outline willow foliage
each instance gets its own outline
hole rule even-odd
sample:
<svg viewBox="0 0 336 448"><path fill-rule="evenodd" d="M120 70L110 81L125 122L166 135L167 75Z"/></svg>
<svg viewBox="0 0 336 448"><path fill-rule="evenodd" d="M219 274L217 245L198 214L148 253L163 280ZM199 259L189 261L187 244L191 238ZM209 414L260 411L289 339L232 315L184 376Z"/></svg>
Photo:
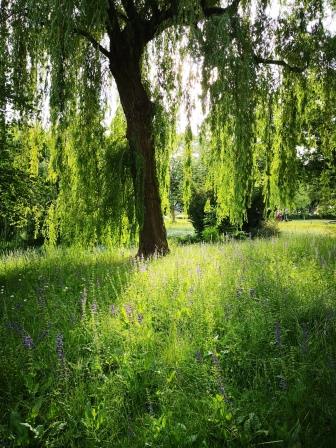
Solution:
<svg viewBox="0 0 336 448"><path fill-rule="evenodd" d="M132 162L126 136L126 125L120 112L109 130L104 123L106 80L110 72L106 58L116 27L122 30L135 20L145 28L132 28L134 32L152 33L142 59L142 81L155 107L155 117L152 127L163 208L168 207L169 175L169 159L176 145L176 125L179 104L183 97L188 123L193 109L192 89L195 84L192 74L185 83L185 60L202 68L202 98L206 119L203 126L203 141L207 146L208 181L212 184L216 197L218 219L229 216L232 222L241 223L255 184L262 187L266 201L273 206L289 203L295 191L297 147L317 146L331 165L335 159L335 38L323 23L329 11L335 11L335 2L315 0L282 1L278 18L270 15L272 3L266 0L228 2L212 0L131 1L51 0L0 0L0 145L4 148L7 123L15 121L31 123L48 115L52 136L49 176L57 191L57 198L50 208L47 223L50 239L101 241L110 233L109 238L123 240L134 233L143 213L132 184ZM186 180L185 202L188 203L188 184ZM186 146L190 154L191 140L187 139Z"/></svg>

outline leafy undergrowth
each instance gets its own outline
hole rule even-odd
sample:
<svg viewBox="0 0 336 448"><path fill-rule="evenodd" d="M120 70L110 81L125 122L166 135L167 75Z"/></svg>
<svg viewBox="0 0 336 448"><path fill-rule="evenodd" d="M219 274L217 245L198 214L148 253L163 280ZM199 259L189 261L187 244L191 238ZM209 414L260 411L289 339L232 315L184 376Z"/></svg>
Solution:
<svg viewBox="0 0 336 448"><path fill-rule="evenodd" d="M298 236L284 239L234 242L223 245L198 245L176 248L164 259L134 263L127 254L72 249L41 255L31 252L10 255L2 259L0 270L1 323L0 386L0 446L49 447L250 447L258 446L293 447L334 447L336 430L336 324L335 239L327 236Z"/></svg>

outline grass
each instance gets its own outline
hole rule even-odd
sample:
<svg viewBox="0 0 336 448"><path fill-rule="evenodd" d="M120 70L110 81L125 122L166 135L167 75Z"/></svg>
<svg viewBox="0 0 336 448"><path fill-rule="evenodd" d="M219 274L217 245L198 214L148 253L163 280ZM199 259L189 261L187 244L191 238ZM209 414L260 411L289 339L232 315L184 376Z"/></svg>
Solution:
<svg viewBox="0 0 336 448"><path fill-rule="evenodd" d="M318 232L307 234L305 230L267 241L253 240L220 244L174 247L171 254L163 259L135 263L128 252L73 249L42 253L32 252L12 253L2 257L0 268L1 325L0 330L0 446L9 447L220 447L334 447L336 430L336 328L335 237Z"/></svg>
<svg viewBox="0 0 336 448"><path fill-rule="evenodd" d="M322 235L332 235L336 236L336 226L335 221L325 220L295 220L287 222L283 222L279 223L280 230L284 234L295 234L300 233Z"/></svg>
<svg viewBox="0 0 336 448"><path fill-rule="evenodd" d="M182 215L177 217L177 218L174 223L168 218L165 223L167 231L167 234L168 238L173 239L184 237L191 236L195 234L194 229L191 223L187 218Z"/></svg>

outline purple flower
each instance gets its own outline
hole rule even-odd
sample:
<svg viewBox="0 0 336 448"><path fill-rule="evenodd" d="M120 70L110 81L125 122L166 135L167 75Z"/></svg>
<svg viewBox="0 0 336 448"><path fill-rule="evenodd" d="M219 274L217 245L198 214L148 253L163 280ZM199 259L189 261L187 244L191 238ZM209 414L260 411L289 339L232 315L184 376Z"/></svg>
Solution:
<svg viewBox="0 0 336 448"><path fill-rule="evenodd" d="M148 389L146 389L147 401L147 403L149 414L153 416L154 414L154 412L152 402Z"/></svg>
<svg viewBox="0 0 336 448"><path fill-rule="evenodd" d="M223 397L226 402L228 402L228 398L226 393L223 380L222 375L221 369L220 362L216 354L212 354L211 357L212 363L217 373L217 380L218 390L219 392Z"/></svg>
<svg viewBox="0 0 336 448"><path fill-rule="evenodd" d="M130 304L126 304L125 307L125 311L128 318L131 319L133 314L133 310L131 305Z"/></svg>
<svg viewBox="0 0 336 448"><path fill-rule="evenodd" d="M255 288L250 288L249 293L251 298L255 298L256 296L256 292Z"/></svg>
<svg viewBox="0 0 336 448"><path fill-rule="evenodd" d="M275 339L276 345L280 346L281 344L281 327L279 321L277 321L275 325Z"/></svg>
<svg viewBox="0 0 336 448"><path fill-rule="evenodd" d="M237 298L240 298L242 296L243 292L243 288L239 287L238 289L237 287L236 295L237 293Z"/></svg>
<svg viewBox="0 0 336 448"><path fill-rule="evenodd" d="M62 334L58 334L56 337L56 350L57 356L60 362L63 363L64 361L64 345L63 336Z"/></svg>
<svg viewBox="0 0 336 448"><path fill-rule="evenodd" d="M195 358L198 363L201 363L202 361L202 355L200 351L198 350L195 354Z"/></svg>
<svg viewBox="0 0 336 448"><path fill-rule="evenodd" d="M81 308L82 317L84 316L85 312L86 305L87 301L87 290L85 286L82 292L80 300Z"/></svg>
<svg viewBox="0 0 336 448"><path fill-rule="evenodd" d="M32 338L30 337L32 336L27 335L23 337L23 344L26 349L32 349L34 347L34 343Z"/></svg>
<svg viewBox="0 0 336 448"><path fill-rule="evenodd" d="M115 305L113 303L110 308L111 313L113 317L116 317L117 315L117 309Z"/></svg>
<svg viewBox="0 0 336 448"><path fill-rule="evenodd" d="M81 302L84 306L86 304L87 298L87 291L86 287L84 287L81 295Z"/></svg>
<svg viewBox="0 0 336 448"><path fill-rule="evenodd" d="M94 301L91 306L91 310L93 314L96 314L98 309L97 303Z"/></svg>
<svg viewBox="0 0 336 448"><path fill-rule="evenodd" d="M220 367L220 363L218 358L216 354L212 354L211 357L212 362L214 366L219 367Z"/></svg>
<svg viewBox="0 0 336 448"><path fill-rule="evenodd" d="M281 390L286 391L288 388L288 384L285 378L281 375L278 376L279 382L279 387Z"/></svg>
<svg viewBox="0 0 336 448"><path fill-rule="evenodd" d="M137 319L139 324L140 324L144 321L143 320L144 317L142 313L138 313Z"/></svg>

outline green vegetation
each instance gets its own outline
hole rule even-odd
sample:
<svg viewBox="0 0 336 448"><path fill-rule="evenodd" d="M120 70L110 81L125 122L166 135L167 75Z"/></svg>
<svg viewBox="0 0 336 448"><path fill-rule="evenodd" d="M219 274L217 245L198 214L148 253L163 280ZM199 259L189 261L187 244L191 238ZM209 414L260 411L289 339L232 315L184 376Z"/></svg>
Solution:
<svg viewBox="0 0 336 448"><path fill-rule="evenodd" d="M102 448L237 447L279 446L293 448L334 447L336 430L335 222L277 222L296 217L336 218L336 71L335 0L0 0L0 447Z"/></svg>
<svg viewBox="0 0 336 448"><path fill-rule="evenodd" d="M199 133L206 172L200 194L211 192L216 222L228 219L235 225L243 224L255 190L261 192L266 208L289 207L301 185L299 203L318 205L326 218L331 211L335 215L335 119L336 85L335 67L336 41L331 19L335 11L335 0L283 0L275 14L271 0L140 0L82 0L78 2L71 0L2 0L0 6L0 174L10 168L3 166L4 155L12 145L12 132L25 131L33 137L29 144L34 163L29 168L31 179L21 165L12 167L14 193L0 200L0 231L7 235L27 224L23 213L28 210L30 225L42 226L44 238L52 245L63 243L103 244L138 240L138 254L146 257L158 252L165 255L169 250L162 214L182 199L185 212L192 201L192 176L194 141L192 121L194 107L206 111ZM181 114L185 119L183 158L183 180L177 175L170 190L169 170L171 157L179 145L178 124ZM120 105L116 127L109 122L111 105ZM6 196L8 177L0 175L0 195ZM46 166L43 173L32 170L45 158ZM40 191L40 185L50 187L50 195ZM176 192L176 183L183 185L183 192ZM47 151L40 150L46 136ZM12 213L13 207L21 212L19 217Z"/></svg>
<svg viewBox="0 0 336 448"><path fill-rule="evenodd" d="M274 239L176 247L168 257L146 261L134 261L128 252L72 248L67 250L10 252L2 256L0 270L1 323L0 386L0 446L23 447L223 447L275 446L288 447L334 447L336 429L335 378L336 372L335 237L320 233L320 228L335 225L316 222L282 223L281 228L302 230ZM316 232L305 233L308 226Z"/></svg>
<svg viewBox="0 0 336 448"><path fill-rule="evenodd" d="M299 220L301 221L293 220L295 221L284 222L278 223L282 233L287 234L299 234L306 233L312 235L316 234L329 235L336 236L336 225L335 221L325 220Z"/></svg>

